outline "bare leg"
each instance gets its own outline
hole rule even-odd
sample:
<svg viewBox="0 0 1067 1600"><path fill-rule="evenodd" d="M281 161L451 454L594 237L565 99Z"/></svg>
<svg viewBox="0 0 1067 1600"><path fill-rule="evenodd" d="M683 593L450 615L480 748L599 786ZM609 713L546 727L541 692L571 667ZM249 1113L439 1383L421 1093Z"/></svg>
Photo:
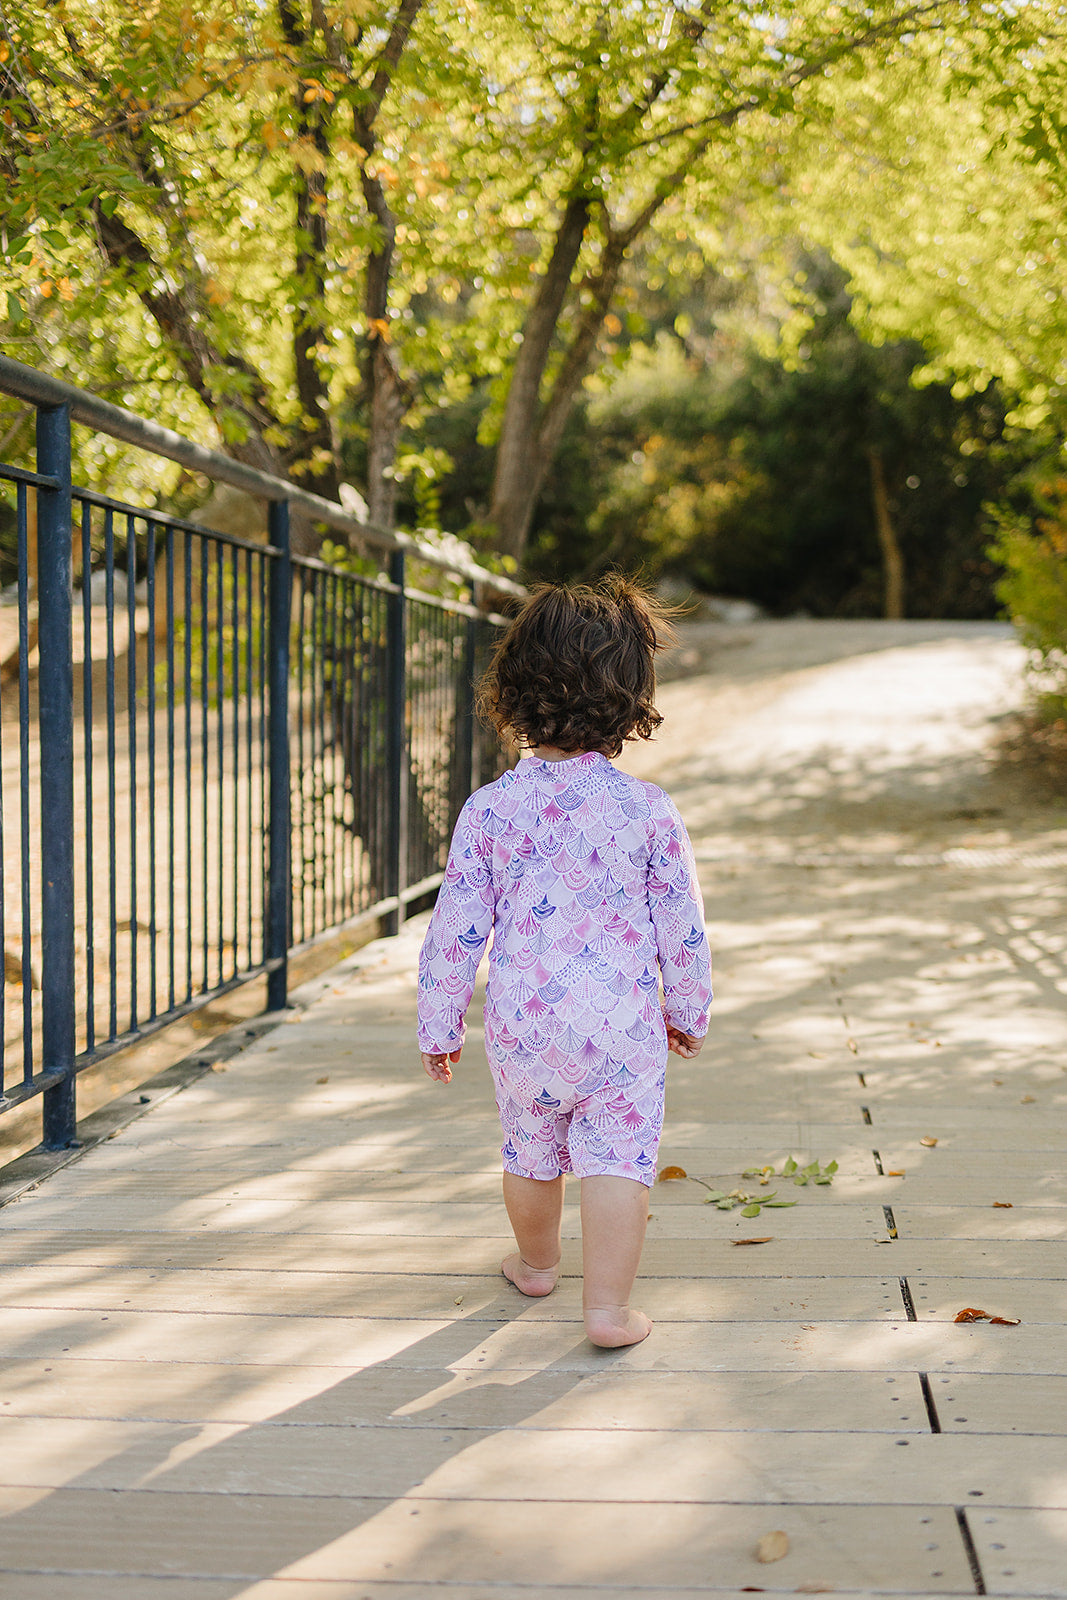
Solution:
<svg viewBox="0 0 1067 1600"><path fill-rule="evenodd" d="M602 1175L583 1178L581 1185L581 1210L583 1249L583 1309L586 1332L593 1343L610 1348L641 1342L651 1330L652 1322L643 1312L630 1308L629 1299L638 1267L647 1224L648 1188L632 1179Z"/></svg>
<svg viewBox="0 0 1067 1600"><path fill-rule="evenodd" d="M501 1265L502 1273L523 1293L532 1296L548 1295L556 1285L561 1254L561 1227L565 1182L563 1174L552 1180L540 1180L521 1177L505 1171L503 1175L503 1197L519 1250L505 1258Z"/></svg>

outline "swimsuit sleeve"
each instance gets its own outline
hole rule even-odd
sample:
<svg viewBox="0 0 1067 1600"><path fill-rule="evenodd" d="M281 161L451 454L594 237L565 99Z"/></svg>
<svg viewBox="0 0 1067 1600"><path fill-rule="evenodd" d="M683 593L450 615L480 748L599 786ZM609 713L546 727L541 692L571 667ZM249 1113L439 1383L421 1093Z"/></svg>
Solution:
<svg viewBox="0 0 1067 1600"><path fill-rule="evenodd" d="M465 1033L464 1017L473 993L478 966L493 924L495 897L490 868L490 842L479 828L477 795L465 804L453 835L445 875L420 954L418 990L419 1051L429 1054L451 1052L462 1044Z"/></svg>
<svg viewBox="0 0 1067 1600"><path fill-rule="evenodd" d="M674 805L664 796L664 806L653 819L654 830L647 876L648 901L655 933L659 966L664 990L664 1016L668 1025L694 1037L701 1037L707 1032L709 1007L712 999L711 960L704 925L703 906L691 843L684 825Z"/></svg>

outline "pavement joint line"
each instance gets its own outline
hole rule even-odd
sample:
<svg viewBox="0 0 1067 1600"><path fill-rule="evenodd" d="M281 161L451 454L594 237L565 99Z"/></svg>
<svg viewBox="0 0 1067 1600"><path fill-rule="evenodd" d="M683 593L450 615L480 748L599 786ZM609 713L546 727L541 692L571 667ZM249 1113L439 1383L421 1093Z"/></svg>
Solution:
<svg viewBox="0 0 1067 1600"><path fill-rule="evenodd" d="M975 1592L979 1595L986 1595L988 1591L985 1584L980 1562L968 1521L965 1507L956 1506L954 1511L965 1553L975 1586Z"/></svg>
<svg viewBox="0 0 1067 1600"><path fill-rule="evenodd" d="M922 1395L932 1433L939 1434L943 1432L928 1373L921 1371L918 1375Z"/></svg>

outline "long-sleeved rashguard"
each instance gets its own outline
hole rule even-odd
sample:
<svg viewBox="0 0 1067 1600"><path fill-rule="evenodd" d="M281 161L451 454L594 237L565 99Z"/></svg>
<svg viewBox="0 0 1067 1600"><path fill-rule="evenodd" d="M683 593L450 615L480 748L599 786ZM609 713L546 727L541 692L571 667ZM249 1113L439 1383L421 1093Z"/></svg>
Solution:
<svg viewBox="0 0 1067 1600"><path fill-rule="evenodd" d="M585 753L556 763L529 758L469 798L457 823L444 880L420 956L419 1045L425 1053L443 1053L460 1046L479 961L493 930L485 1013L486 1045L505 1137L502 1152L505 1169L522 1176L549 1179L569 1170L581 1176L610 1174L652 1183L662 1122L667 1048L665 1023L696 1037L706 1033L711 995L709 955L692 852L680 815L662 789L618 771L601 753Z"/></svg>

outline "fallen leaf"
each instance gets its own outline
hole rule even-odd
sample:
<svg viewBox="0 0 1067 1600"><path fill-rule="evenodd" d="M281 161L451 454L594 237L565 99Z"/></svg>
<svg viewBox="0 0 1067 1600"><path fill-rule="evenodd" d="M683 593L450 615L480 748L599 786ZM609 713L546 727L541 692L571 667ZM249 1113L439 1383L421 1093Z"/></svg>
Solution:
<svg viewBox="0 0 1067 1600"><path fill-rule="evenodd" d="M1009 1209L1013 1208L1013 1202L992 1202L993 1208L1000 1208Z"/></svg>
<svg viewBox="0 0 1067 1600"><path fill-rule="evenodd" d="M329 1076L328 1075L320 1077L315 1082L320 1085L327 1084L329 1081Z"/></svg>
<svg viewBox="0 0 1067 1600"><path fill-rule="evenodd" d="M818 1051L809 1051L807 1053L809 1057L816 1059L825 1059L825 1053Z"/></svg>
<svg viewBox="0 0 1067 1600"><path fill-rule="evenodd" d="M953 1320L957 1323L972 1323L980 1321L987 1321L992 1325L1015 1326L1020 1324L1021 1319L996 1316L977 1308L969 1307L960 1311Z"/></svg>
<svg viewBox="0 0 1067 1600"><path fill-rule="evenodd" d="M658 1181L662 1182L686 1179L688 1175L684 1168L676 1165L668 1165L659 1172Z"/></svg>
<svg viewBox="0 0 1067 1600"><path fill-rule="evenodd" d="M788 1554L790 1542L787 1533L779 1529L766 1534L760 1538L756 1546L755 1554L756 1560L762 1563L771 1563L782 1559Z"/></svg>
<svg viewBox="0 0 1067 1600"><path fill-rule="evenodd" d="M732 1242L734 1246L743 1246L760 1245L764 1243L772 1241L773 1236L756 1236L736 1239Z"/></svg>
<svg viewBox="0 0 1067 1600"><path fill-rule="evenodd" d="M814 1331L817 1325L813 1324L802 1324L798 1325L804 1330L809 1331Z"/></svg>
<svg viewBox="0 0 1067 1600"><path fill-rule="evenodd" d="M933 1148L939 1143L938 1138L930 1136L925 1136L918 1141L924 1147Z"/></svg>
<svg viewBox="0 0 1067 1600"><path fill-rule="evenodd" d="M1022 1104L1036 1103L1036 1097L1028 1094L1021 1097L1020 1102Z"/></svg>
<svg viewBox="0 0 1067 1600"><path fill-rule="evenodd" d="M454 1299L454 1305L458 1306L462 1305L463 1301L463 1297L459 1296Z"/></svg>
<svg viewBox="0 0 1067 1600"><path fill-rule="evenodd" d="M994 1078L991 1080L994 1086L1003 1086L1003 1080L999 1078Z"/></svg>
<svg viewBox="0 0 1067 1600"><path fill-rule="evenodd" d="M858 1053L858 1046L857 1041L853 1038L849 1037L846 1042L849 1049L854 1055Z"/></svg>
<svg viewBox="0 0 1067 1600"><path fill-rule="evenodd" d="M902 1177L906 1176L906 1169L891 1169L886 1172L885 1176L896 1177Z"/></svg>
<svg viewBox="0 0 1067 1600"><path fill-rule="evenodd" d="M835 1592L832 1585L815 1582L808 1582L798 1586L795 1592L799 1594L818 1594L831 1593Z"/></svg>

